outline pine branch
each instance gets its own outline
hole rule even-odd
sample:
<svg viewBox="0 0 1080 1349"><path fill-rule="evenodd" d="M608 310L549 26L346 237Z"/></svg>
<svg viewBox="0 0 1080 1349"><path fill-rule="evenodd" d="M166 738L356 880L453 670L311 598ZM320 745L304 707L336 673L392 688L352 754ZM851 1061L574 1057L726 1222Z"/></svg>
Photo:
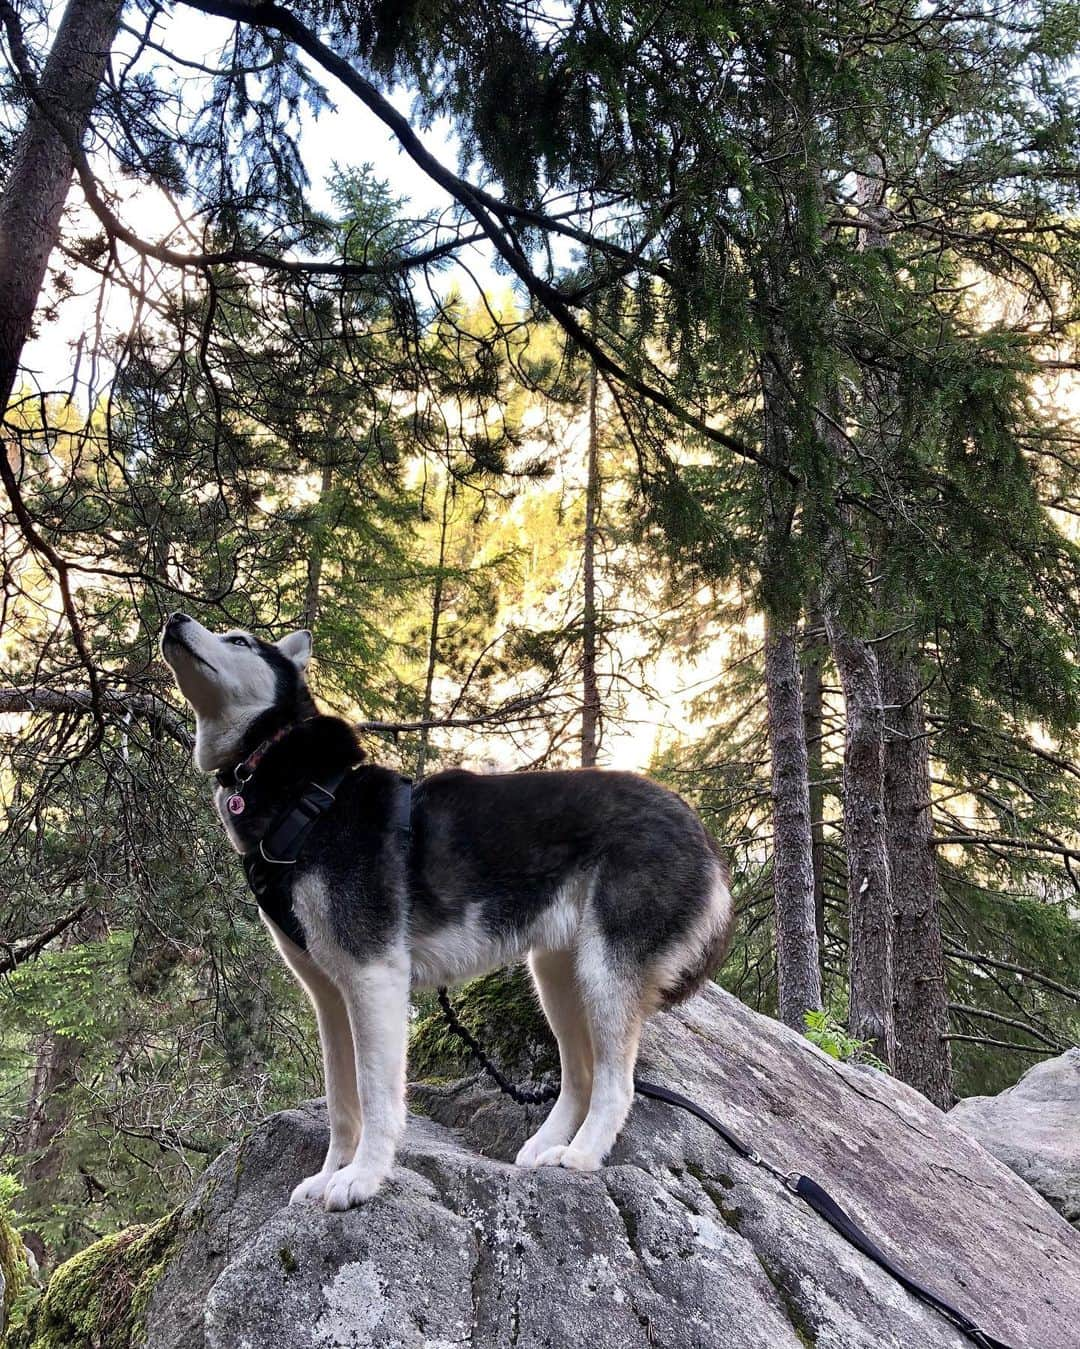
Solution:
<svg viewBox="0 0 1080 1349"><path fill-rule="evenodd" d="M463 717L432 718L410 721L362 721L350 723L358 731L392 736L429 729L466 729L497 723L507 723L541 715L537 710L554 696L543 693L519 699L489 711ZM57 714L89 714L95 710L91 694L85 690L10 687L0 689L0 715L42 712ZM180 719L180 714L162 699L150 694L126 694L104 691L100 697L101 712L136 717L160 724L177 743L190 750L194 745L194 737Z"/></svg>
<svg viewBox="0 0 1080 1349"><path fill-rule="evenodd" d="M965 1015L990 1020L1013 1027L1040 1040L1056 1053L1064 1051L1067 1046L1043 1034L1025 1021L987 1009L951 1002L947 1004L949 1010Z"/></svg>
<svg viewBox="0 0 1080 1349"><path fill-rule="evenodd" d="M48 688L22 687L0 688L0 714L21 714L43 712L58 714L69 713L95 713L137 717L158 724L178 743L189 750L194 746L194 738L180 719L176 711L163 700L152 694L124 694L103 690L98 693L96 703L93 693L80 689L59 690Z"/></svg>
<svg viewBox="0 0 1080 1349"><path fill-rule="evenodd" d="M1080 860L1080 850L1072 849L1060 844L1040 843L1036 841L1003 836L985 835L973 833L962 833L935 837L930 840L932 846L963 845L973 844L994 849L1000 847L1010 847L1048 853L1072 860Z"/></svg>
<svg viewBox="0 0 1080 1349"><path fill-rule="evenodd" d="M21 964L36 955L58 936L76 923L83 917L90 907L89 903L83 903L57 920L41 933L17 945L5 945L5 954L0 957L0 975L9 974Z"/></svg>
<svg viewBox="0 0 1080 1349"><path fill-rule="evenodd" d="M945 946L945 953L949 958L1018 973L1075 1002L1080 1003L1080 989L1074 989L1051 978L1034 969L950 946Z"/></svg>
<svg viewBox="0 0 1080 1349"><path fill-rule="evenodd" d="M1006 1049L1036 1055L1052 1056L1060 1052L1054 1048L1050 1049L987 1037L970 1034L950 1033L941 1038L949 1041L970 1042L989 1047Z"/></svg>
<svg viewBox="0 0 1080 1349"><path fill-rule="evenodd" d="M548 229L552 224L542 213L527 211L490 195L449 170L424 146L407 119L370 82L286 8L273 3L244 3L240 0L182 0L189 8L281 34L307 54L314 62L345 85L393 134L411 159L471 215L506 264L572 340L593 359L596 368L711 441L780 475L793 484L799 478L785 465L776 464L745 443L687 411L677 399L641 379L613 358L573 314L567 296L533 271L509 223L512 217ZM604 240L577 234L604 251L612 251Z"/></svg>

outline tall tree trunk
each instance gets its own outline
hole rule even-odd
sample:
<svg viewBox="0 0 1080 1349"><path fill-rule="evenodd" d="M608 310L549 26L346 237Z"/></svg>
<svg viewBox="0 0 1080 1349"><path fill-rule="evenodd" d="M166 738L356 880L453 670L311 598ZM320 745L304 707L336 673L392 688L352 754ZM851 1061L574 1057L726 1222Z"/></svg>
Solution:
<svg viewBox="0 0 1080 1349"><path fill-rule="evenodd" d="M948 1028L947 993L940 918L940 890L932 833L929 749L918 669L912 654L900 639L885 646L880 662L887 726L884 781L889 841L897 958L894 971L895 1074L945 1110L954 1102Z"/></svg>
<svg viewBox="0 0 1080 1349"><path fill-rule="evenodd" d="M305 589L304 626L310 630L314 629L319 611L324 552L325 525L322 517L333 486L333 470L328 449L327 459L323 466L319 497L316 509L316 524L317 536L309 541L309 549Z"/></svg>
<svg viewBox="0 0 1080 1349"><path fill-rule="evenodd" d="M0 412L6 407L12 394L23 347L29 335L50 256L58 241L61 217L74 168L66 140L81 144L124 6L117 0L70 0L59 26L37 91L42 107L32 105L25 126L16 143L11 165L0 202ZM18 35L8 26L7 40L16 58L20 57Z"/></svg>
<svg viewBox="0 0 1080 1349"><path fill-rule="evenodd" d="M448 472L444 490L440 525L439 548L437 569L432 596L432 614L429 632L428 655L421 719L424 723L431 721L433 707L433 684L438 661L439 643L445 576L445 561L448 535L449 515L452 498L452 480ZM414 775L417 782L421 781L424 775L430 742L430 728L425 724L420 730L420 738Z"/></svg>
<svg viewBox="0 0 1080 1349"><path fill-rule="evenodd" d="M596 671L597 623L595 576L595 552L601 491L598 456L597 389L597 372L594 364L590 373L589 398L589 423L583 552L583 586L582 681L581 764L584 768L596 765L601 705Z"/></svg>
<svg viewBox="0 0 1080 1349"><path fill-rule="evenodd" d="M766 592L765 675L773 815L773 882L779 1013L782 1022L802 1032L807 1011L821 1009L822 1003L815 911L809 783L799 653L794 627L776 615L784 590L790 528L794 509L790 489L775 475L765 482L765 542L761 569ZM779 466L790 459L789 421L790 404L782 373L786 366L783 334L769 326L766 349L760 368L765 447L770 459ZM776 294L777 274L767 271L759 282L763 294Z"/></svg>
<svg viewBox="0 0 1080 1349"><path fill-rule="evenodd" d="M849 907L849 1028L856 1038L870 1042L874 1053L891 1066L893 1059L892 978L892 899L884 792L884 728L880 675L874 649L848 631L840 616L835 574L823 610L831 650L840 678L845 704L845 735L843 777L843 811Z"/></svg>
<svg viewBox="0 0 1080 1349"><path fill-rule="evenodd" d="M824 656L823 644L825 637L823 620L816 605L812 605L807 616L801 657L804 737L807 753L815 925L818 945L820 979L823 993L825 988L825 891L824 876L825 854L824 831L823 740L823 688L822 671Z"/></svg>
<svg viewBox="0 0 1080 1349"><path fill-rule="evenodd" d="M773 863L774 919L776 931L779 1015L784 1023L800 1031L805 1029L805 1014L822 1006L817 935L815 919L810 800L798 646L794 633L766 617L765 670L773 811Z"/></svg>

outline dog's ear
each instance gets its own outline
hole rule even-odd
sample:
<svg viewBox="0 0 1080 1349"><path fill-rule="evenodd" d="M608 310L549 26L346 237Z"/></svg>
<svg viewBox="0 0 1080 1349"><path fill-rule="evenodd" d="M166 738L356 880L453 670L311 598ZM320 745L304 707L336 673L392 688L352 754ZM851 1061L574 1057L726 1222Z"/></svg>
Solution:
<svg viewBox="0 0 1080 1349"><path fill-rule="evenodd" d="M300 673L304 673L309 663L312 651L312 633L305 628L291 633L279 640L276 644L279 650L292 661Z"/></svg>

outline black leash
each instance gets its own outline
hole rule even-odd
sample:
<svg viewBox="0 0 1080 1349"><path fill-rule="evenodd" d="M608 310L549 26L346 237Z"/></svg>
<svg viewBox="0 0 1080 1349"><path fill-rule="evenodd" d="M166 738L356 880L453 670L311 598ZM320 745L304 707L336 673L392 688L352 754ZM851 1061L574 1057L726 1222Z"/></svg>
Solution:
<svg viewBox="0 0 1080 1349"><path fill-rule="evenodd" d="M559 1087L532 1089L521 1088L510 1082L484 1052L478 1041L459 1020L452 1006L446 987L439 987L437 991L438 1000L445 1017L453 1032L462 1040L490 1077L494 1080L501 1091L519 1104L526 1105L543 1104L554 1100L559 1095Z"/></svg>
<svg viewBox="0 0 1080 1349"><path fill-rule="evenodd" d="M634 1085L637 1094L687 1111L713 1130L741 1157L773 1175L790 1191L801 1198L847 1241L885 1271L910 1293L937 1311L982 1349L1012 1349L1007 1343L991 1335L963 1312L894 1263L848 1213L813 1179L794 1171L785 1172L759 1154L709 1112L689 1098L669 1088L635 1078ZM553 1100L559 1095L559 1088L525 1089L512 1084L499 1070L454 1012L446 987L438 988L438 1002L452 1031L461 1039L501 1091L521 1105L542 1104Z"/></svg>

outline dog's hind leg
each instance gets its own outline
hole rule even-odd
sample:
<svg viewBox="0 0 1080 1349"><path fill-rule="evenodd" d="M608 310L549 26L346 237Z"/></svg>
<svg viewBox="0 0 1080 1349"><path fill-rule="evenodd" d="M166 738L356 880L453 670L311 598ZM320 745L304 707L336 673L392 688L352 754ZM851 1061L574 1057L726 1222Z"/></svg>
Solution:
<svg viewBox="0 0 1080 1349"><path fill-rule="evenodd" d="M396 949L381 960L361 963L342 955L335 959L334 975L348 1011L356 1057L356 1074L363 1124L359 1146L352 1161L332 1177L325 1191L325 1208L340 1211L355 1206L374 1195L390 1171L405 1123L405 1083L410 967L404 952Z"/></svg>
<svg viewBox="0 0 1080 1349"><path fill-rule="evenodd" d="M297 1184L291 1194L290 1203L322 1200L330 1177L353 1159L361 1132L361 1114L357 1086L353 1040L345 1004L337 988L306 951L297 946L270 921L264 919L286 964L311 1001L315 1013L323 1061L330 1134L329 1146L321 1171Z"/></svg>
<svg viewBox="0 0 1080 1349"><path fill-rule="evenodd" d="M539 1157L553 1147L567 1144L581 1125L588 1110L592 1079L592 1050L585 1010L578 987L573 955L569 952L533 950L528 962L542 1007L558 1043L561 1072L560 1094L542 1126L523 1146L516 1157L516 1165L528 1167L535 1166Z"/></svg>
<svg viewBox="0 0 1080 1349"><path fill-rule="evenodd" d="M558 1165L577 1170L598 1170L614 1143L632 1106L634 1094L633 1079L642 1020L641 991L637 984L619 973L601 934L595 930L585 934L577 952L577 976L589 1029L593 1055L593 1076L589 1108L583 1122L567 1145L554 1145L536 1157L535 1165Z"/></svg>

